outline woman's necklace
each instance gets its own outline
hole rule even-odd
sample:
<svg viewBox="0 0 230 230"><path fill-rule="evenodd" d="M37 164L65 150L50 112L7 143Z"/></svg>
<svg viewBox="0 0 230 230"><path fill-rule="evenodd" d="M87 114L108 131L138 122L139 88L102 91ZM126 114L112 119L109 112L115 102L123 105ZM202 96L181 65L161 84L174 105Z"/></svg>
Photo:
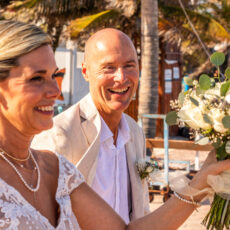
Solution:
<svg viewBox="0 0 230 230"><path fill-rule="evenodd" d="M5 153L7 156L10 154L6 154L7 153L1 149L0 152L0 156L12 167L19 177L25 186L32 192L37 192L39 190L40 184L40 170L38 164L33 155L30 149L29 150L29 157L30 155L36 167L38 176L37 177L37 184L35 188L30 187L25 180L14 164L8 159L4 156Z"/></svg>
<svg viewBox="0 0 230 230"><path fill-rule="evenodd" d="M31 154L31 151L28 151L28 156L27 157L23 159L14 157L6 152L2 149L0 147L0 152L4 153L6 155L10 158L17 161L22 161L20 162L26 161L30 158Z"/></svg>

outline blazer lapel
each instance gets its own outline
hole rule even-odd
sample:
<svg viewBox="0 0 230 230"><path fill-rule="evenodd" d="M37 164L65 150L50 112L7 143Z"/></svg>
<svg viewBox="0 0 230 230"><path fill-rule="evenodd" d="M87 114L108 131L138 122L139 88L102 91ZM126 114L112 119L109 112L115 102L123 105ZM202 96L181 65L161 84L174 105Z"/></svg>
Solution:
<svg viewBox="0 0 230 230"><path fill-rule="evenodd" d="M97 108L91 108L91 106L89 110L89 105L92 103L88 100L90 100L90 96L88 95L85 99L80 105L80 115L82 123L81 122L81 127L86 137L89 144L88 148L81 159L76 165L77 168L81 171L85 178L86 182L90 185L92 184L92 181L96 172L97 162L100 144L100 140L101 122L100 116L96 109Z"/></svg>
<svg viewBox="0 0 230 230"><path fill-rule="evenodd" d="M130 178L131 189L132 201L132 208L131 219L135 218L137 216L142 216L142 213L138 213L138 210L142 210L144 209L139 206L143 206L144 202L143 198L142 183L137 171L136 167L137 155L135 146L134 141L138 141L139 140L134 140L134 138L132 134L131 135L130 141L126 144L126 152L128 167Z"/></svg>

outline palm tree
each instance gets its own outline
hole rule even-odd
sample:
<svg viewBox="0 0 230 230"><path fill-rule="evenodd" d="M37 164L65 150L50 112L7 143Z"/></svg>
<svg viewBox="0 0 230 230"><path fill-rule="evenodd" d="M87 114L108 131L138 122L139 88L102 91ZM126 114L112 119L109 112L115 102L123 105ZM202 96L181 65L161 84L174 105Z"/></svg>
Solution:
<svg viewBox="0 0 230 230"><path fill-rule="evenodd" d="M190 76L196 75L203 71L205 66L210 67L208 64L209 60L207 54L216 44L225 42L229 43L230 39L229 26L230 19L229 14L230 4L229 0L219 0L210 2L206 1L203 3L196 2L198 3L191 5L184 3L186 11L200 38L201 42L198 39L181 8L177 1L173 4L169 4L169 0L167 1L167 5L164 0L159 0L159 11L160 9L159 25L160 35L167 39L168 42L174 41L178 41L180 47L185 61L184 63L187 73L191 71L196 72ZM194 71L197 67L197 71Z"/></svg>
<svg viewBox="0 0 230 230"><path fill-rule="evenodd" d="M146 0L141 2L141 46L141 75L139 97L139 114L146 114L157 113L158 107L158 52L159 48L158 29L158 0ZM143 126L146 137L153 137L155 133L155 124L154 120L150 119L143 119Z"/></svg>
<svg viewBox="0 0 230 230"><path fill-rule="evenodd" d="M8 1L4 1L5 12L3 15L7 18L19 19L28 22L34 22L39 23L42 28L52 36L53 40L53 46L55 50L58 45L60 36L63 31L64 26L68 24L69 21L78 17L82 17L83 15L92 14L100 11L105 10L107 5L105 1L99 0L100 1L92 0L83 0L79 1L73 0L64 1L54 0L35 0L13 1Z"/></svg>

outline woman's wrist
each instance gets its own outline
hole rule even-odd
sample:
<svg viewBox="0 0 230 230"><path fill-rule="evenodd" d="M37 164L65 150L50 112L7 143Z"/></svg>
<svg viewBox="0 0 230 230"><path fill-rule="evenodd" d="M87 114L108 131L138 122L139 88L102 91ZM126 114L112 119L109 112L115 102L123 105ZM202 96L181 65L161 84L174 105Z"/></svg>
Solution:
<svg viewBox="0 0 230 230"><path fill-rule="evenodd" d="M185 203L190 204L196 207L200 207L201 206L200 202L197 202L194 198L193 196L188 196L182 195L174 191L174 196L181 201Z"/></svg>

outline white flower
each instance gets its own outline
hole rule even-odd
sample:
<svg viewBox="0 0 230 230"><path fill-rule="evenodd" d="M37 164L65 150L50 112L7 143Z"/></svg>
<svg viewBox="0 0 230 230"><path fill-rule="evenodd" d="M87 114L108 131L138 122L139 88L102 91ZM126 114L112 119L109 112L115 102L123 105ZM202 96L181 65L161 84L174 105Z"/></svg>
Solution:
<svg viewBox="0 0 230 230"><path fill-rule="evenodd" d="M194 86L198 85L199 82L197 80L193 80L193 84Z"/></svg>
<svg viewBox="0 0 230 230"><path fill-rule="evenodd" d="M225 102L226 100L229 104L230 102L230 88L229 88L225 96Z"/></svg>
<svg viewBox="0 0 230 230"><path fill-rule="evenodd" d="M226 100L229 104L230 102L230 95L229 93L226 97L225 95L225 102Z"/></svg>
<svg viewBox="0 0 230 230"><path fill-rule="evenodd" d="M154 169L154 167L150 166L149 165L146 169L147 174L148 173L151 173Z"/></svg>
<svg viewBox="0 0 230 230"><path fill-rule="evenodd" d="M212 108L209 112L208 114L210 118L211 117L213 122L213 126L214 130L221 133L224 133L229 130L228 129L224 128L222 121L222 120L225 115L224 111L220 111L220 110L216 108Z"/></svg>
<svg viewBox="0 0 230 230"><path fill-rule="evenodd" d="M205 91L205 96L208 95L213 95L220 96L220 94L221 82L220 84L219 82L214 85L216 86Z"/></svg>
<svg viewBox="0 0 230 230"><path fill-rule="evenodd" d="M206 108L205 104L204 104L200 98L194 95L192 97L199 102L199 106L194 105L189 98L186 98L184 102L184 104L178 114L179 119L184 122L190 127L194 129L196 129L201 128L206 130L207 129L211 128L211 125L205 122L203 118L203 114L205 114Z"/></svg>

